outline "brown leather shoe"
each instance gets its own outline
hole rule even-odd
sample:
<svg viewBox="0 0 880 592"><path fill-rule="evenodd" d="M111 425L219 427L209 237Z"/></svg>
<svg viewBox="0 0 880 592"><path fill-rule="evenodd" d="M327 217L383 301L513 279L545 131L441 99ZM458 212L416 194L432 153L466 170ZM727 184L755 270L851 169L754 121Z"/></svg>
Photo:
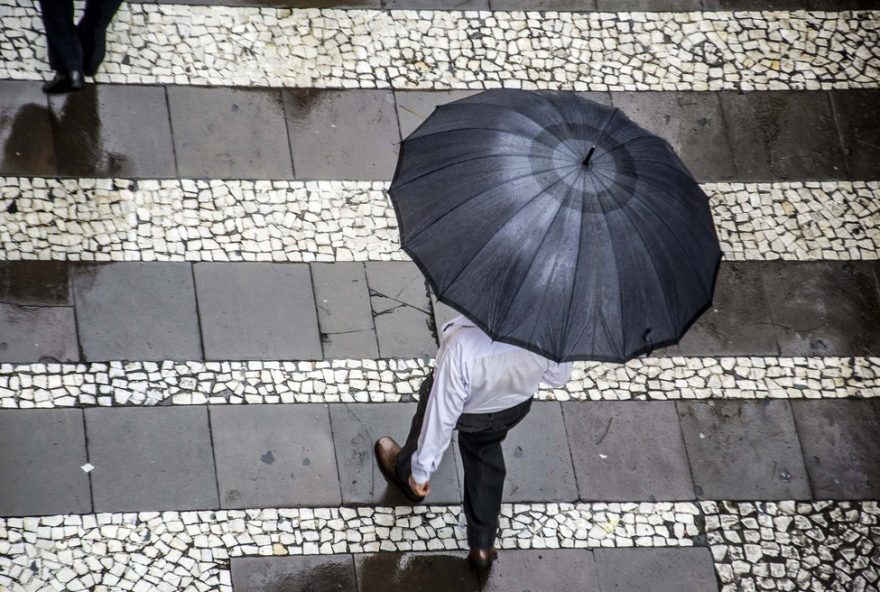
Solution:
<svg viewBox="0 0 880 592"><path fill-rule="evenodd" d="M492 564L497 557L497 550L493 547L486 549L471 549L467 559L472 568L478 571L487 571L491 569Z"/></svg>
<svg viewBox="0 0 880 592"><path fill-rule="evenodd" d="M424 496L420 496L416 494L405 480L401 478L397 471L396 461L401 449L401 448L391 437L385 436L376 441L374 448L374 452L377 464L384 477L389 483L397 486L409 500L415 503L419 503L424 500Z"/></svg>

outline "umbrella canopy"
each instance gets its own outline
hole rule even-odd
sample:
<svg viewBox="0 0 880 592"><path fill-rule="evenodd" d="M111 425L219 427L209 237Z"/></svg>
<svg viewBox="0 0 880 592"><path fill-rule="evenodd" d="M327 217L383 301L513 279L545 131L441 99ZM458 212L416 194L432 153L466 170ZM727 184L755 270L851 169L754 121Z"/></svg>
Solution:
<svg viewBox="0 0 880 592"><path fill-rule="evenodd" d="M557 361L585 359L621 362L659 346L675 342L710 302L721 253L706 196L666 141L637 126L619 110L567 92L545 93L496 89L443 105L403 142L390 193L399 223L402 246L426 275L438 299L463 313L496 340L515 344Z"/></svg>

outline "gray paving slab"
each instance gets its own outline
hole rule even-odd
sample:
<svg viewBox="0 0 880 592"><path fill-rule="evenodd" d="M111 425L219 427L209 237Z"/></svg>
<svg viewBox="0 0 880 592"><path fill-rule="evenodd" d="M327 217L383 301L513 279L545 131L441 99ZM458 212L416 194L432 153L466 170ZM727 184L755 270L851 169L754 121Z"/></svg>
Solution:
<svg viewBox="0 0 880 592"><path fill-rule="evenodd" d="M382 7L391 10L397 9L420 10L489 10L489 0L382 0Z"/></svg>
<svg viewBox="0 0 880 592"><path fill-rule="evenodd" d="M599 579L592 551L583 549L573 550L530 550L500 551L499 556L490 573L483 592L526 592L540 590L544 592L572 592L577 590L591 592L599 590Z"/></svg>
<svg viewBox="0 0 880 592"><path fill-rule="evenodd" d="M818 499L880 499L880 450L876 444L880 431L880 400L875 398L860 400L804 400L791 402L805 461L814 495Z"/></svg>
<svg viewBox="0 0 880 592"><path fill-rule="evenodd" d="M594 553L600 577L600 589L604 592L632 592L639 591L662 592L717 592L718 586L712 557L708 548L689 548L615 549L596 549Z"/></svg>
<svg viewBox="0 0 880 592"><path fill-rule="evenodd" d="M598 10L611 12L632 11L672 11L679 12L703 10L702 0L596 0Z"/></svg>
<svg viewBox="0 0 880 592"><path fill-rule="evenodd" d="M680 401L676 402L697 496L701 499L749 500L762 499L810 499L810 489L792 414L788 401Z"/></svg>
<svg viewBox="0 0 880 592"><path fill-rule="evenodd" d="M424 278L414 263L402 262L369 262L365 265L379 347L379 353L382 358L434 356L437 347L430 329L431 309Z"/></svg>
<svg viewBox="0 0 880 592"><path fill-rule="evenodd" d="M347 90L285 89L284 96L295 172L297 179L390 180L395 170L400 139L393 93L385 90Z"/></svg>
<svg viewBox="0 0 880 592"><path fill-rule="evenodd" d="M535 402L526 418L509 432L503 446L507 471L504 495L504 502L573 501L579 497L561 408L556 402Z"/></svg>
<svg viewBox="0 0 880 592"><path fill-rule="evenodd" d="M50 410L0 410L0 512L2 516L43 515L92 512L88 475L80 467L86 464L87 459L82 411L75 409L54 409Z"/></svg>
<svg viewBox="0 0 880 592"><path fill-rule="evenodd" d="M416 407L416 403L385 404L380 405L366 404L342 404L329 406L343 504L406 505L410 503L396 487L388 485L376 465L372 446L378 438L388 435L400 444L404 445ZM431 492L429 498L430 504L461 504L461 488L457 472L457 464L453 446L449 447L438 470L431 478Z"/></svg>
<svg viewBox="0 0 880 592"><path fill-rule="evenodd" d="M781 356L813 355L818 356L849 356L876 355L880 350L880 298L875 281L872 262L860 261L839 262L831 261L813 261L809 262L789 262L773 266L764 279L772 321L776 330Z"/></svg>
<svg viewBox="0 0 880 592"><path fill-rule="evenodd" d="M257 557L233 558L230 563L233 589L237 592L351 592L357 589L353 557L349 555L325 555L319 556Z"/></svg>
<svg viewBox="0 0 880 592"><path fill-rule="evenodd" d="M51 119L46 96L41 90L41 83L34 81L17 81L5 80L0 82L0 148L0 175L57 175L57 164L52 137Z"/></svg>
<svg viewBox="0 0 880 592"><path fill-rule="evenodd" d="M872 89L830 92L834 115L841 138L851 178L855 180L871 180L880 178L880 113L876 107L880 102L880 91Z"/></svg>
<svg viewBox="0 0 880 592"><path fill-rule="evenodd" d="M162 86L117 85L89 85L79 92L50 96L49 102L51 111L54 142L59 174L77 176L161 178L177 176L165 90Z"/></svg>
<svg viewBox="0 0 880 592"><path fill-rule="evenodd" d="M536 10L585 11L589 11L596 10L596 0L530 0L527 4L520 0L490 0L492 10Z"/></svg>
<svg viewBox="0 0 880 592"><path fill-rule="evenodd" d="M0 302L11 304L53 306L67 306L72 304L69 276L69 267L66 262L58 261L28 261L10 261L0 262Z"/></svg>
<svg viewBox="0 0 880 592"><path fill-rule="evenodd" d="M93 408L85 410L89 457L95 469L91 472L95 512L212 509L218 507L217 491L207 410L204 406L176 406L152 408Z"/></svg>
<svg viewBox="0 0 880 592"><path fill-rule="evenodd" d="M775 269L789 263L748 261L750 262L725 262L720 265L712 306L704 312L688 330L678 344L678 355L778 355L777 333L771 321L765 278L775 273Z"/></svg>
<svg viewBox="0 0 880 592"><path fill-rule="evenodd" d="M341 503L339 482L327 405L300 405L212 406L210 412L221 506L225 508L336 506Z"/></svg>
<svg viewBox="0 0 880 592"><path fill-rule="evenodd" d="M312 281L314 286L319 329L325 359L348 358L378 358L378 344L374 327L368 287L363 263L336 262L338 263L310 263Z"/></svg>
<svg viewBox="0 0 880 592"><path fill-rule="evenodd" d="M721 100L736 165L736 179L741 181L758 180L814 180L842 179L847 177L845 160L833 119L829 100L825 93L812 91L787 91L751 93L721 92Z"/></svg>
<svg viewBox="0 0 880 592"><path fill-rule="evenodd" d="M717 93L703 92L618 92L612 94L613 103L639 125L667 140L694 176L701 181L729 180L736 177L733 154L723 118L720 99ZM699 0L695 0L696 10L700 10ZM640 0L636 4L655 4Z"/></svg>
<svg viewBox="0 0 880 592"><path fill-rule="evenodd" d="M686 500L695 498L687 456L678 423L678 416L674 402L619 401L602 403L598 405L579 402L563 403L562 407L576 476L580 499L591 501L633 501Z"/></svg>
<svg viewBox="0 0 880 592"><path fill-rule="evenodd" d="M194 272L199 305L199 314L206 358L210 360L301 359L321 359L322 354L313 292L308 265L302 264L244 263L201 263L195 265Z"/></svg>
<svg viewBox="0 0 880 592"><path fill-rule="evenodd" d="M457 91L399 91L395 93L395 101L401 136L405 138L411 133L432 114L435 108L440 105L446 104L475 94L479 91L455 90Z"/></svg>
<svg viewBox="0 0 880 592"><path fill-rule="evenodd" d="M439 340L440 333L444 324L449 321L460 315L460 313L451 307L437 300L433 293L431 295L431 303L433 311L433 316L434 324L438 339Z"/></svg>
<svg viewBox="0 0 880 592"><path fill-rule="evenodd" d="M106 264L78 264L72 270L78 329L83 353L87 361L126 360L200 360L202 356L191 265L187 263L155 263L126 262Z"/></svg>
<svg viewBox="0 0 880 592"><path fill-rule="evenodd" d="M167 92L180 177L244 178L249 179L290 179L293 175L282 99L279 89L203 88L188 86L169 86Z"/></svg>
<svg viewBox="0 0 880 592"><path fill-rule="evenodd" d="M42 307L0 303L0 362L23 363L33 363L41 361L78 361L80 357L78 347L75 316L73 307Z"/></svg>
<svg viewBox="0 0 880 592"><path fill-rule="evenodd" d="M383 553L355 555L355 566L358 583L358 592L406 592L410 591L429 592L480 592L481 586L474 573L468 566L465 553L457 552L445 552L443 553Z"/></svg>

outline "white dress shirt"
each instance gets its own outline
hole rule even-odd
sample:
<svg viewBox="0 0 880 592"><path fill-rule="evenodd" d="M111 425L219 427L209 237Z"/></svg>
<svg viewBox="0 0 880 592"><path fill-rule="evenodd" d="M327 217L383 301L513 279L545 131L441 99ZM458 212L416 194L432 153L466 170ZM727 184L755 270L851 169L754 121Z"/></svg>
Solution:
<svg viewBox="0 0 880 592"><path fill-rule="evenodd" d="M451 440L452 433L462 413L489 413L511 408L534 396L542 380L556 387L564 385L571 377L571 363L555 363L539 355L516 346L494 341L467 318L460 316L443 325L434 371L434 380L418 443L418 448L411 459L412 475L416 483L425 483L437 468Z"/></svg>

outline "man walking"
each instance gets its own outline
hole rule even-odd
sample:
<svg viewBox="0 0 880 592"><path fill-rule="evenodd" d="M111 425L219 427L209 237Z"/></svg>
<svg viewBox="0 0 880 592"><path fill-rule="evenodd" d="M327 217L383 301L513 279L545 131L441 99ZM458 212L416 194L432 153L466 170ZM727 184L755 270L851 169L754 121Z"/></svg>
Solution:
<svg viewBox="0 0 880 592"><path fill-rule="evenodd" d="M460 449L464 472L464 511L466 516L470 563L478 570L487 570L497 555L494 548L506 471L501 444L509 431L526 416L541 381L560 387L570 379L571 363L558 364L522 348L494 341L467 318L459 316L443 326L433 375L424 382L420 390L420 398L406 442L402 448L390 437L379 438L374 447L377 463L386 479L398 486L411 501L420 503L430 491L430 480L451 440L453 430L458 428Z"/></svg>
<svg viewBox="0 0 880 592"><path fill-rule="evenodd" d="M77 25L73 25L74 11L73 0L40 0L42 18L46 35L50 67L56 72L54 78L43 85L44 92L52 94L69 92L83 88L84 84L83 76L94 76L103 60L105 52L105 36L106 30L122 0L86 0L83 16Z"/></svg>

